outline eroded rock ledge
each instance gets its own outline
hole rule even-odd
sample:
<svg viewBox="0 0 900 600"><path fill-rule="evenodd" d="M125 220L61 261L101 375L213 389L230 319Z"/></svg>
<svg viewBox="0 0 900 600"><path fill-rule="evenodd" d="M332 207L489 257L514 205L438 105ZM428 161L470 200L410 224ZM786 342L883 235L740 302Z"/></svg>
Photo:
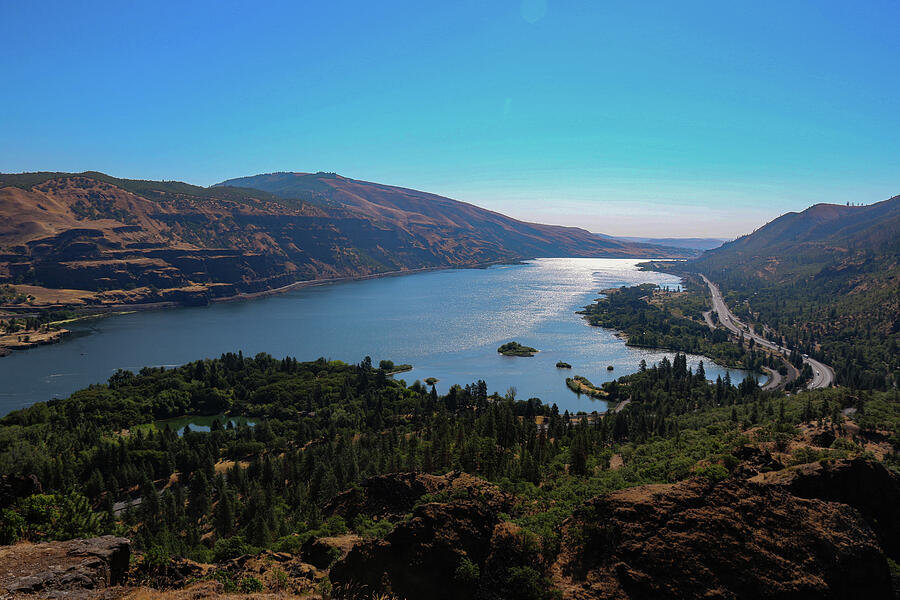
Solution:
<svg viewBox="0 0 900 600"><path fill-rule="evenodd" d="M880 507L880 500L862 498L897 493L898 479L881 466L863 461L842 461L834 465L811 465L715 484L697 478L673 485L651 485L632 488L595 498L565 523L563 551L551 570L553 580L567 598L585 599L692 598L892 598L891 576L882 542L891 525L871 520Z"/></svg>
<svg viewBox="0 0 900 600"><path fill-rule="evenodd" d="M129 539L111 536L104 536L95 538L34 544L21 544L0 548L0 598L38 597L43 598L86 598L98 590L123 583L128 573L131 548Z"/></svg>

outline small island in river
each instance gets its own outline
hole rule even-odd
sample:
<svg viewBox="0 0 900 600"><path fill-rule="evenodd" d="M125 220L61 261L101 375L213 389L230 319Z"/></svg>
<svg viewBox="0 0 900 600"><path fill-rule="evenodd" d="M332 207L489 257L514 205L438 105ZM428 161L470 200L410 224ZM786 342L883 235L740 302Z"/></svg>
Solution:
<svg viewBox="0 0 900 600"><path fill-rule="evenodd" d="M533 347L525 346L515 341L512 341L500 346L497 352L506 356L510 356L531 357L539 351Z"/></svg>
<svg viewBox="0 0 900 600"><path fill-rule="evenodd" d="M604 398L608 396L607 392L591 383L587 378L576 374L574 377L566 379L566 385L574 392L578 394L584 394L594 398Z"/></svg>
<svg viewBox="0 0 900 600"><path fill-rule="evenodd" d="M571 369L572 365L566 362L562 361L558 361L556 364L556 368L561 369Z"/></svg>

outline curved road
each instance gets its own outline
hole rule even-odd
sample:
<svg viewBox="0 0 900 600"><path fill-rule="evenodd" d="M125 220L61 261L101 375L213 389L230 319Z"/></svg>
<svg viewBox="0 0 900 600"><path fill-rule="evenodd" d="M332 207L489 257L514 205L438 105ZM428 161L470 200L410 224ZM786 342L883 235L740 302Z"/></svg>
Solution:
<svg viewBox="0 0 900 600"><path fill-rule="evenodd" d="M709 287L711 293L714 311L718 314L720 323L736 335L744 334L745 338L754 340L756 344L760 345L780 353L786 351L787 349L756 334L737 319L727 306L718 287L703 274L699 274ZM802 361L810 366L813 376L808 385L808 389L826 388L832 385L834 381L834 371L828 366L816 360L804 355Z"/></svg>

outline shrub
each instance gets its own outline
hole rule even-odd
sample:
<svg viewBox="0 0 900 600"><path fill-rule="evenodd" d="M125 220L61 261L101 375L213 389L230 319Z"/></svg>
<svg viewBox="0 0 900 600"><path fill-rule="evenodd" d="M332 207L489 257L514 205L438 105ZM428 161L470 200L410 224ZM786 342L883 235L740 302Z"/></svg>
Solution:
<svg viewBox="0 0 900 600"><path fill-rule="evenodd" d="M354 520L352 529L363 538L376 538L380 539L385 537L393 528L393 524L387 519L382 519L377 521L359 514Z"/></svg>
<svg viewBox="0 0 900 600"><path fill-rule="evenodd" d="M240 592L247 593L262 592L264 589L263 583L258 578L250 576L252 577L246 577L241 579L238 584L238 589Z"/></svg>
<svg viewBox="0 0 900 600"><path fill-rule="evenodd" d="M244 537L240 535L236 535L229 538L222 538L216 541L213 550L213 554L215 562L221 562L249 554L257 554L259 549L247 543Z"/></svg>
<svg viewBox="0 0 900 600"><path fill-rule="evenodd" d="M698 468L695 473L700 477L704 477L712 483L717 483L729 477L729 471L722 465L717 463L715 464L708 465Z"/></svg>
<svg viewBox="0 0 900 600"><path fill-rule="evenodd" d="M322 536L336 536L344 534L347 532L347 526L345 521L342 517L335 515L336 516L329 517L321 529L319 535Z"/></svg>
<svg viewBox="0 0 900 600"><path fill-rule="evenodd" d="M164 568L170 562L170 556L166 549L158 545L151 545L142 558L142 566L153 571Z"/></svg>
<svg viewBox="0 0 900 600"><path fill-rule="evenodd" d="M10 509L3 509L0 513L0 545L8 545L13 544L20 540L25 534L25 519L16 512Z"/></svg>
<svg viewBox="0 0 900 600"><path fill-rule="evenodd" d="M467 557L463 556L460 560L455 571L454 579L459 582L468 585L476 583L480 577L480 570L478 565L474 563Z"/></svg>
<svg viewBox="0 0 900 600"><path fill-rule="evenodd" d="M301 546L309 538L311 534L308 533L304 534L293 534L281 537L272 544L272 549L277 552L282 552L292 554L299 554Z"/></svg>
<svg viewBox="0 0 900 600"><path fill-rule="evenodd" d="M550 600L560 597L560 592L552 588L551 582L535 569L529 566L515 566L507 569L507 575L506 588L509 593L509 597L525 600Z"/></svg>

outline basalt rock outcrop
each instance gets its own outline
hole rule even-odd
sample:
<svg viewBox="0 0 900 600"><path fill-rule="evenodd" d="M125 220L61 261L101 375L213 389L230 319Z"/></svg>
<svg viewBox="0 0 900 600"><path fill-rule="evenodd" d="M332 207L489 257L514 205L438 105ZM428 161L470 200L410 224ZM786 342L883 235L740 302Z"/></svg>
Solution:
<svg viewBox="0 0 900 600"><path fill-rule="evenodd" d="M358 515L401 521L383 539L367 540L356 544L345 556L331 567L330 576L334 584L393 594L402 598L432 598L436 599L469 598L502 587L507 567L533 562L533 557L522 551L517 526L502 520L502 514L512 509L515 498L485 480L460 472L452 472L442 476L413 473L399 473L369 478L358 487L338 495L326 508L326 513L352 518ZM459 569L467 567L476 569L481 576L473 578L461 575Z"/></svg>
<svg viewBox="0 0 900 600"><path fill-rule="evenodd" d="M300 557L286 553L266 551L254 556L242 556L215 567L230 573L238 581L245 578L252 577L262 582L267 589L278 589L291 594L308 594L315 590L317 583L326 576L326 572L317 568L313 565L304 562Z"/></svg>
<svg viewBox="0 0 900 600"><path fill-rule="evenodd" d="M877 535L885 553L895 561L900 560L900 478L879 463L858 459L809 463L781 471L763 474L756 477L751 481L781 488L797 497L835 502L850 506L858 511Z"/></svg>
<svg viewBox="0 0 900 600"><path fill-rule="evenodd" d="M360 542L330 569L334 583L390 593L409 599L434 598L506 597L515 583L514 572L551 578L543 584L558 588L566 599L732 598L892 598L892 582L887 557L894 550L897 477L878 464L860 460L786 468L763 450L745 446L734 453L742 460L729 480L714 484L700 477L675 484L640 486L600 496L582 506L563 526L561 549L553 564L548 566L527 541L529 535L502 517L510 505L492 485L459 473L441 478L404 473L370 479L360 488L338 496L330 507L334 514L397 514L413 504L412 515L400 521L384 539ZM454 497L453 484L468 479L471 498ZM426 494L438 501L415 505Z"/></svg>
<svg viewBox="0 0 900 600"><path fill-rule="evenodd" d="M128 572L131 550L129 540L112 536L103 536L95 538L35 544L20 544L12 546L0 547L0 598L90 598L99 590L124 583Z"/></svg>
<svg viewBox="0 0 900 600"><path fill-rule="evenodd" d="M740 461L740 462L733 472L734 477L749 478L764 473L779 471L785 468L784 464L774 458L768 450L762 449L752 445L745 445L735 450L732 455Z"/></svg>
<svg viewBox="0 0 900 600"><path fill-rule="evenodd" d="M398 525L382 540L372 540L355 546L346 557L332 567L330 577L336 584L382 592L391 592L399 597L411 599L430 598L437 600L471 597L470 582L457 580L457 571L465 559L474 565L483 565L489 556L494 529L499 522L498 512L480 501L455 501L448 503L427 503L416 508L411 519Z"/></svg>
<svg viewBox="0 0 900 600"><path fill-rule="evenodd" d="M346 491L336 496L325 508L325 514L338 515L350 520L361 514L370 517L395 520L410 512L425 494L440 494L443 499L460 498L478 498L499 510L508 510L514 499L508 494L502 492L495 486L482 479L456 471L440 476L418 473L396 473L368 478L357 487Z"/></svg>
<svg viewBox="0 0 900 600"><path fill-rule="evenodd" d="M832 461L785 468L765 452L747 446L734 453L743 459L730 478L716 484L700 477L673 484L640 486L602 495L583 504L561 527L558 551L510 521L505 513L515 512L514 498L484 480L459 472L442 476L402 473L369 478L360 487L336 496L326 512L351 518L362 515L396 523L383 539L362 539L353 534L307 541L298 555L268 552L207 566L178 558L152 572L131 574L154 589L179 590L191 597L213 597L220 592L216 577L237 581L253 578L270 590L302 595L317 591L327 575L335 590L354 591L368 596L384 593L409 600L534 597L534 590L555 588L567 599L638 600L664 598L777 599L885 599L894 597L887 556L895 551L899 478L879 464L861 460ZM0 548L0 597L91 598L124 580L128 568L129 540L107 537Z"/></svg>
<svg viewBox="0 0 900 600"><path fill-rule="evenodd" d="M892 598L891 579L887 561L877 535L860 512L845 503L795 496L789 487L733 478L715 485L699 478L676 484L643 486L599 496L565 523L562 553L552 568L553 581L568 599L740 598Z"/></svg>
<svg viewBox="0 0 900 600"><path fill-rule="evenodd" d="M350 550L361 538L353 534L332 537L310 538L301 546L300 554L307 563L319 569L327 569L337 560L346 556Z"/></svg>

